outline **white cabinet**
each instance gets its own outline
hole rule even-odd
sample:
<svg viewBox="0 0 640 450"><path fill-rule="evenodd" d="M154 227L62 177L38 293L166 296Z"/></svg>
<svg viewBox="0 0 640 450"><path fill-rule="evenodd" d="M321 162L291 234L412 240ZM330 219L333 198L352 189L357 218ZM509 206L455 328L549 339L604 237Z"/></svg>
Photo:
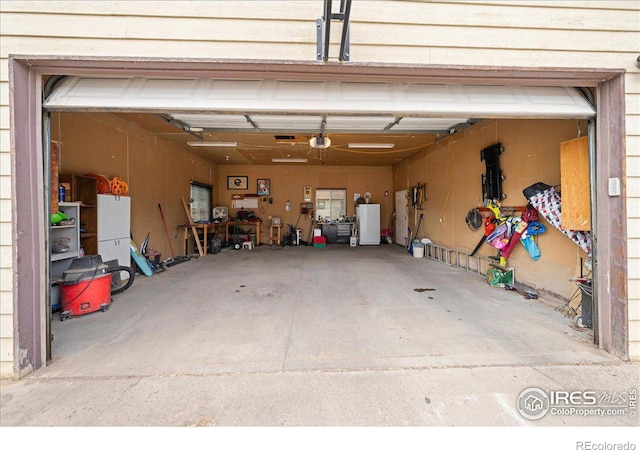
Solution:
<svg viewBox="0 0 640 450"><path fill-rule="evenodd" d="M98 252L102 257L103 261L107 261L117 259L119 265L130 267L130 213L131 197L108 195L98 195L97 207L98 223L97 231L98 245ZM127 276L124 272L122 274L123 278Z"/></svg>
<svg viewBox="0 0 640 450"><path fill-rule="evenodd" d="M62 275L63 271L67 269L73 259L79 257L80 243L80 237L79 230L80 218L79 203L61 202L58 205L59 211L64 213L73 223L66 225L52 225L50 228L50 234L49 239L51 251L51 260L50 270L52 275Z"/></svg>

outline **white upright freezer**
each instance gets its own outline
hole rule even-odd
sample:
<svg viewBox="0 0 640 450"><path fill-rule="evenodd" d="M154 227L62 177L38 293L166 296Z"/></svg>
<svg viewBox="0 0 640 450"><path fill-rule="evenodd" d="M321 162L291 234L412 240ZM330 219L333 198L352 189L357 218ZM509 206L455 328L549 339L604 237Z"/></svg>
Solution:
<svg viewBox="0 0 640 450"><path fill-rule="evenodd" d="M356 207L357 213L358 234L359 244L362 245L380 245L380 204L361 204Z"/></svg>

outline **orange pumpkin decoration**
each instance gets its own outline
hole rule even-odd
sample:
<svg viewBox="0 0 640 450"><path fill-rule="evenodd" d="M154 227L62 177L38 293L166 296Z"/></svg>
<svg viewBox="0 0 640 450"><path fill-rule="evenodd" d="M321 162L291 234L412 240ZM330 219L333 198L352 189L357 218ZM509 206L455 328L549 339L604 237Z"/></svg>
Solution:
<svg viewBox="0 0 640 450"><path fill-rule="evenodd" d="M108 179L103 175L97 174L86 174L83 176L94 178L97 180L97 190L98 194L105 194L110 193L110 183Z"/></svg>
<svg viewBox="0 0 640 450"><path fill-rule="evenodd" d="M111 192L114 195L119 195L123 196L127 194L128 192L128 184L122 179L118 177L114 177L110 182L110 186Z"/></svg>

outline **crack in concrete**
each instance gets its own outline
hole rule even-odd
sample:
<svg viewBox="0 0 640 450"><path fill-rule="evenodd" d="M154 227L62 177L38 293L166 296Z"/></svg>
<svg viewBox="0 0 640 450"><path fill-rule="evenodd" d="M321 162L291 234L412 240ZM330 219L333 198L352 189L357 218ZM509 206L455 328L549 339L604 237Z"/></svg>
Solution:
<svg viewBox="0 0 640 450"><path fill-rule="evenodd" d="M466 370L500 368L516 368L531 369L548 378L547 374L542 372L537 368L572 367L582 367L587 366L600 367L629 365L637 365L637 363L630 363L622 361L607 361L576 364L572 363L554 363L530 365L506 364L482 365L457 365L435 366L395 367L336 368L259 371L234 371L211 373L184 373L141 375L85 376L56 376L37 378L38 381L54 381L77 380L97 381L122 380L139 378L139 380L127 389L134 387L143 379L166 378L196 378L253 375L303 374L318 374L384 372L414 372L444 370Z"/></svg>
<svg viewBox="0 0 640 450"><path fill-rule="evenodd" d="M281 371L284 372L288 356L293 326L297 311L299 300L300 302L300 296L298 296L294 304L289 328L286 340L285 354L284 355L281 368ZM302 278L304 265L301 263L299 266L298 281L301 282Z"/></svg>

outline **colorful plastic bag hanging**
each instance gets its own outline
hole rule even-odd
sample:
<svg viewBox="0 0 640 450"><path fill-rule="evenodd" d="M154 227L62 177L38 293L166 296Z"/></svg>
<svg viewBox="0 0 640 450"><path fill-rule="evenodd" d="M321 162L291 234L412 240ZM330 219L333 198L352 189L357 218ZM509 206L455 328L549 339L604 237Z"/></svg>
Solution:
<svg viewBox="0 0 640 450"><path fill-rule="evenodd" d="M504 223L497 227L495 231L488 236L486 240L488 244L496 248L501 250L501 249L505 248L508 243L509 239L508 234L509 229L506 223Z"/></svg>
<svg viewBox="0 0 640 450"><path fill-rule="evenodd" d="M521 237L520 241L523 245L533 260L536 261L541 257L541 253L536 243L532 237L526 234L525 237Z"/></svg>

